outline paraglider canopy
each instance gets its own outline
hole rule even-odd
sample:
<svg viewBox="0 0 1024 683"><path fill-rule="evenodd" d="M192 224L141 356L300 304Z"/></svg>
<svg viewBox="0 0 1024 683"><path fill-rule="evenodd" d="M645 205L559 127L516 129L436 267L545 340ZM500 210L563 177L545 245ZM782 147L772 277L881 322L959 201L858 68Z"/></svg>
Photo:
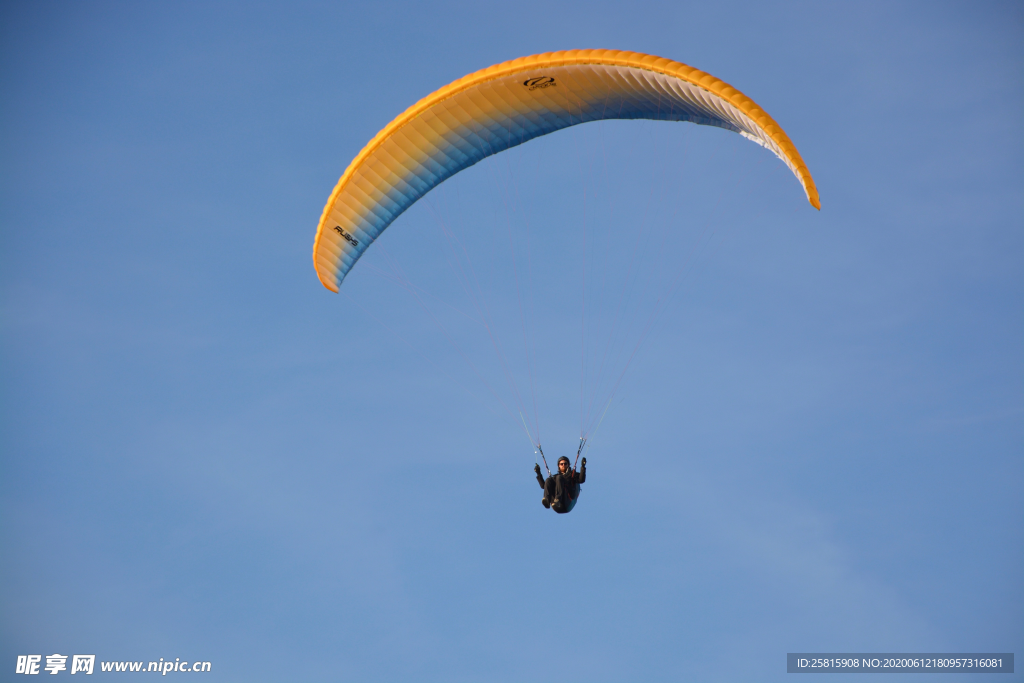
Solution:
<svg viewBox="0 0 1024 683"><path fill-rule="evenodd" d="M773 152L796 175L813 207L821 208L815 184L797 149L776 122L754 102L733 87L708 74L678 62L641 53L610 50L572 50L530 56L492 66L459 79L419 101L381 130L348 166L328 200L317 229L313 258L318 277L325 287L335 292L362 253L401 213L445 179L491 155L552 132L582 123L610 119L646 119L689 122L732 130Z"/></svg>

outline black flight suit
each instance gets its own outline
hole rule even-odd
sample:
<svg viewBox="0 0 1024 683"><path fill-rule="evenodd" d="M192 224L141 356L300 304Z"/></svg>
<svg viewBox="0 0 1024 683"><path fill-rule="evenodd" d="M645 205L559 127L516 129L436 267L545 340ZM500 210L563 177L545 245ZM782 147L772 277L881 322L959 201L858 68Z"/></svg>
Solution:
<svg viewBox="0 0 1024 683"><path fill-rule="evenodd" d="M586 461L584 460L579 472L570 468L565 474L559 472L548 477L545 482L538 468L535 470L538 483L545 492L545 498L549 501L559 500L558 505L551 507L557 512L563 513L568 511L567 507L570 501L576 499L579 493L579 485L584 483L586 478Z"/></svg>

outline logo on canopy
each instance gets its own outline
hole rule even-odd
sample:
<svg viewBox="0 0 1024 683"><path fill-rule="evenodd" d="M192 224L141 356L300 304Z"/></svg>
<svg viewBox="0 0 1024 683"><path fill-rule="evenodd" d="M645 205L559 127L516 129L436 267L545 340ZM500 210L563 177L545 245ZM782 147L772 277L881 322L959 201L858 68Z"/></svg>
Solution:
<svg viewBox="0 0 1024 683"><path fill-rule="evenodd" d="M358 241L354 237L339 226L335 226L334 229L337 232L348 242L353 246L358 246Z"/></svg>
<svg viewBox="0 0 1024 683"><path fill-rule="evenodd" d="M523 85L530 91L556 85L555 80L553 77L542 76L529 79L523 82Z"/></svg>

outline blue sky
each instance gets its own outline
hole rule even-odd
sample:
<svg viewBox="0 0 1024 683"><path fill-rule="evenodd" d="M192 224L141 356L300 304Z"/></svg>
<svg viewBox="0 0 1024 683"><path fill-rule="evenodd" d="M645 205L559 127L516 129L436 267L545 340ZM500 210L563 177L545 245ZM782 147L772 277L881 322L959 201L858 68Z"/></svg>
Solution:
<svg viewBox="0 0 1024 683"><path fill-rule="evenodd" d="M786 652L1021 652L1024 641L1024 325L1024 134L1024 11L1019 3L281 3L36 3L5 3L0 24L0 544L0 667L13 667L17 654L94 653L99 660L208 659L217 681L784 680ZM345 165L380 128L417 99L465 74L520 55L587 47L635 50L686 62L734 85L768 110L799 147L821 190L822 212L809 208L796 181L768 152L720 130L654 122L591 124L540 139L460 174L401 217L368 252L336 296L318 284L310 258L316 220ZM470 307L445 257L435 215L457 232L486 291L496 333L521 391L532 381L547 455L574 453L580 425L581 347L581 291L592 293L591 326L614 319L597 283L623 277L617 253L592 237L643 220L665 246L650 257L651 285L632 303L641 311L669 292L669 303L631 364L588 453L590 476L575 512L558 517L540 507L529 442L501 404L514 402L489 338L463 315ZM530 216L532 270L519 291L533 300L526 327L535 364L524 363L517 296L501 223ZM428 295L426 308L385 276L396 268ZM527 197L512 216L501 198L512 187Z"/></svg>

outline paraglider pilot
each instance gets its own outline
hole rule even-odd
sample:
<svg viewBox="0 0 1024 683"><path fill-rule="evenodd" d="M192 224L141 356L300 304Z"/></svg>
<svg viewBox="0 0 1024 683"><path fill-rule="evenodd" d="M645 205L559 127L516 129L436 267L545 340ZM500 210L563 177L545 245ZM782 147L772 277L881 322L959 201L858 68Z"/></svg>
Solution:
<svg viewBox="0 0 1024 683"><path fill-rule="evenodd" d="M536 464L534 469L538 483L545 492L541 502L545 508L549 508L558 513L568 513L574 506L575 502L579 495L579 486L585 482L586 476L586 457L582 459L581 467L578 472L572 468L569 458L562 455L557 464L558 473L548 477L546 481L542 476L539 464Z"/></svg>

